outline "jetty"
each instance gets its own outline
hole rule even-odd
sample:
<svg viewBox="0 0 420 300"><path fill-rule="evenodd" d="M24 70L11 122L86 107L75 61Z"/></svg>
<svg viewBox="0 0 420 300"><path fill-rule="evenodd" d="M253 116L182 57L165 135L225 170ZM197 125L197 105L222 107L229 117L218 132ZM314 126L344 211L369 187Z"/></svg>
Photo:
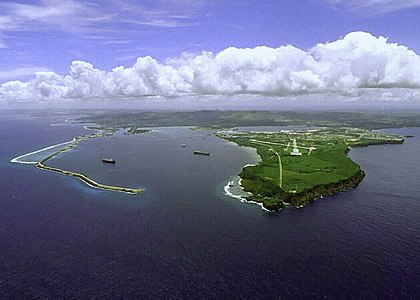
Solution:
<svg viewBox="0 0 420 300"><path fill-rule="evenodd" d="M57 151L51 154L35 164L36 168L52 172L58 173L76 178L80 180L89 186L98 189L106 190L110 191L121 192L134 195L142 192L145 190L142 188L132 188L116 186L109 185L105 185L97 182L88 177L84 174L52 167L45 164L47 161L61 153L68 151L74 148L74 145L80 141L84 140L83 136L75 139L77 140L72 144ZM111 163L115 163L115 160L111 159L102 159L103 162Z"/></svg>
<svg viewBox="0 0 420 300"><path fill-rule="evenodd" d="M105 190L120 192L122 192L130 194L138 194L144 191L145 190L141 188L137 189L122 187L107 185L102 184L95 181L89 178L85 175L84 174L60 169L47 166L41 162L38 162L36 165L37 168L66 175L74 177L84 182L88 185L94 188Z"/></svg>

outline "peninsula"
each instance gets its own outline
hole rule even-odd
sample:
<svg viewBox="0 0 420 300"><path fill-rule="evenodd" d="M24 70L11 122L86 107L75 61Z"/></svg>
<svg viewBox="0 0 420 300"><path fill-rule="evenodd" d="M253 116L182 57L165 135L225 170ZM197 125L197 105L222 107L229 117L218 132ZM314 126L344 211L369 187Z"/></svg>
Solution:
<svg viewBox="0 0 420 300"><path fill-rule="evenodd" d="M146 127L192 126L214 131L218 137L234 142L242 146L255 148L262 161L257 166L245 166L240 174L240 186L231 188L236 190L241 188L249 194L246 200L259 203L268 210L276 211L286 207L301 207L318 198L354 188L363 180L365 174L358 164L352 161L347 155L351 147L367 146L377 144L397 144L405 142L403 137L384 134L373 130L384 128L420 126L420 112L416 111L400 113L386 112L283 111L239 111L205 110L204 111L180 112L172 111L164 112L136 111L104 112L77 118L75 122L96 124L102 128L113 128L122 127L140 129ZM299 126L307 129L276 132L243 132L225 129L245 126L290 126Z"/></svg>
<svg viewBox="0 0 420 300"><path fill-rule="evenodd" d="M49 159L65 151L71 150L78 143L87 139L111 136L117 131L126 135L147 134L153 127L192 126L197 129L201 128L212 131L218 137L246 147L255 148L262 161L254 166L245 166L239 174L240 180L239 185L228 183L228 187L239 192L234 197L242 197L241 189L248 193L246 200L259 203L267 210L278 211L285 207L301 207L318 198L354 188L363 180L365 174L358 164L352 161L347 155L351 147L367 146L377 144L399 144L404 142L404 137L385 134L374 130L389 127L420 126L420 111L407 114L362 112L260 111L214 111L170 112L131 111L86 113L76 112L70 123L84 124L87 128L98 132L75 138L72 142L63 143L59 150L43 159L29 162L19 159L32 153L13 159L12 162L29 163L35 164L37 168L74 177L95 188L132 194L139 194L144 189L112 186L98 183L83 174L51 167L46 164ZM244 127L279 126L288 130L272 132L258 132L247 129L237 130L228 128ZM210 156L210 152L197 149L191 153Z"/></svg>
<svg viewBox="0 0 420 300"><path fill-rule="evenodd" d="M231 130L220 131L215 135L243 146L255 148L262 161L257 165L244 167L239 175L241 179L240 183L243 189L250 194L245 200L261 203L266 210L277 211L287 206L302 207L318 198L354 188L361 182L365 175L364 171L346 155L351 147L355 147L382 144L398 144L403 143L404 139L398 136L389 135L374 131L362 129L341 127L343 128L309 128L305 130L283 130L279 132L242 132Z"/></svg>

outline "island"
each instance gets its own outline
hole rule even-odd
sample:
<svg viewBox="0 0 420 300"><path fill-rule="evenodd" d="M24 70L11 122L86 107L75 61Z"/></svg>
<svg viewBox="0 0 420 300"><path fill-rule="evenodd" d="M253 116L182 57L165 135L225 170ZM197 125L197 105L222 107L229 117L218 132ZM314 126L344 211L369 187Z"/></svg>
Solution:
<svg viewBox="0 0 420 300"><path fill-rule="evenodd" d="M385 134L380 132L363 129L341 127L339 128L310 128L303 130L282 130L278 132L242 132L234 130L223 130L216 133L218 137L237 143L238 145L255 148L262 161L256 165L244 167L239 175L241 179L240 184L244 191L248 192L247 201L261 203L264 208L270 211L278 211L285 207L302 207L318 198L354 188L361 182L365 175L364 171L346 155L352 147L356 147L383 144L400 144L404 142L403 137Z"/></svg>
<svg viewBox="0 0 420 300"><path fill-rule="evenodd" d="M301 111L272 111L204 110L202 111L138 111L100 112L96 114L75 118L74 122L93 123L106 128L126 127L138 129L156 127L188 126L198 130L211 130L220 138L230 141L242 146L255 148L262 161L255 166L245 166L239 174L240 178L238 189L245 191L248 196L232 195L249 201L258 203L270 211L278 211L285 207L302 207L316 199L354 188L363 180L365 173L360 166L351 160L347 155L352 147L385 144L399 144L404 142L404 137L385 134L375 130L385 128L420 127L420 111L401 112L381 111L344 112L299 110ZM256 128L261 126L302 127L307 129L270 132L242 132L231 129L249 126ZM229 183L227 189L233 184Z"/></svg>
<svg viewBox="0 0 420 300"><path fill-rule="evenodd" d="M37 168L74 177L95 188L132 194L143 192L142 188L119 187L98 183L84 174L52 167L47 165L49 159L74 148L77 144L90 138L100 138L110 136L117 132L126 135L146 134L156 127L186 126L193 130L206 130L208 135L212 133L218 137L242 146L254 148L261 159L257 165L243 167L239 175L239 183L229 183L225 188L238 190L238 194L231 194L244 200L257 203L270 211L278 211L286 207L302 207L317 199L354 188L363 180L365 173L360 166L346 156L352 147L356 147L383 144L400 144L411 135L397 136L383 133L376 130L383 128L413 127L420 126L420 112L395 113L391 112L343 112L321 111L234 111L216 110L190 111L138 111L124 110L113 112L104 110L96 112L86 111L75 111L74 116L68 119L69 123L83 125L95 133L77 137L71 142L61 143L58 151L35 163L20 160L32 153L12 159L12 162L33 163ZM244 128L251 127L261 130L261 126L277 127L275 131L260 132ZM210 156L210 152L194 149L191 154ZM185 143L181 147L188 147Z"/></svg>

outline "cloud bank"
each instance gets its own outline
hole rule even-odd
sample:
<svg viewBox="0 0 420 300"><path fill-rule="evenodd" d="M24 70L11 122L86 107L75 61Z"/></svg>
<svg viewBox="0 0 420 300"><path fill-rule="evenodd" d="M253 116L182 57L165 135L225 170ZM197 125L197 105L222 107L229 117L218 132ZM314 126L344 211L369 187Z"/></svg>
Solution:
<svg viewBox="0 0 420 300"><path fill-rule="evenodd" d="M109 98L139 97L150 95L166 96L191 95L222 95L252 94L282 96L331 93L354 95L363 90L377 88L386 90L399 89L408 90L413 95L417 95L420 88L420 56L403 46L389 42L383 37L375 37L368 33L360 32L353 32L334 42L319 44L306 51L302 50L290 45L274 48L262 46L250 49L227 48L219 53L204 52L198 55L184 54L177 58L169 59L163 64L148 56L138 58L131 68L117 67L110 71L96 69L89 62L75 61L71 64L68 75L63 76L52 72L35 72L35 78L27 82L13 81L0 85L0 100L5 101L49 101L63 99Z"/></svg>

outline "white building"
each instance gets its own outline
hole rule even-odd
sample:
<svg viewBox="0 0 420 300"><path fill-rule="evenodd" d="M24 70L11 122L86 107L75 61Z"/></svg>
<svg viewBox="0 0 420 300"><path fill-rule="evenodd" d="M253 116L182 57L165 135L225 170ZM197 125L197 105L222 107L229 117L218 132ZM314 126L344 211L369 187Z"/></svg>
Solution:
<svg viewBox="0 0 420 300"><path fill-rule="evenodd" d="M293 150L290 154L293 156L301 156L302 154L297 147L297 144L296 139L293 139Z"/></svg>

